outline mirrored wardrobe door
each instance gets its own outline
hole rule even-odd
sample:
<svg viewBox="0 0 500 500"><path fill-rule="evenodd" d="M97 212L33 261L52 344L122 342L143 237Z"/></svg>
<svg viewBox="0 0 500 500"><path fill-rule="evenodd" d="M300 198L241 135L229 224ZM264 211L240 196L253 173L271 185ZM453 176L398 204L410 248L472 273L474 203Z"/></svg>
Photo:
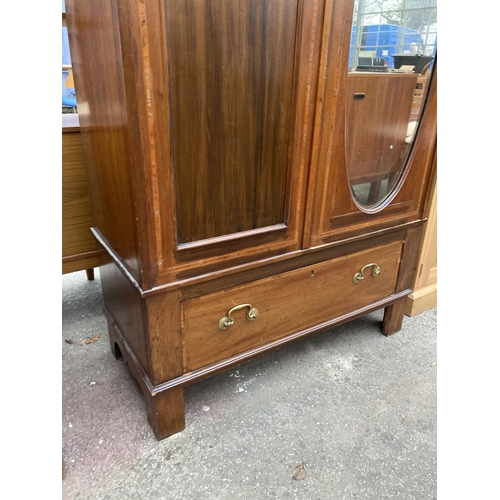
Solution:
<svg viewBox="0 0 500 500"><path fill-rule="evenodd" d="M351 34L347 80L345 141L346 147L346 166L352 195L355 202L362 210L370 212L382 210L395 195L400 187L414 140L417 134L424 101L429 88L429 81L437 51L437 17L436 0L359 0L355 2Z"/></svg>
<svg viewBox="0 0 500 500"><path fill-rule="evenodd" d="M422 215L426 192L425 183L432 169L432 159L436 145L437 87L437 35L436 0L331 0L332 16L326 25L322 56L324 61L319 78L317 125L314 142L318 146L313 155L308 199L307 216L311 221L310 232L305 234L303 246L315 246L418 220Z"/></svg>

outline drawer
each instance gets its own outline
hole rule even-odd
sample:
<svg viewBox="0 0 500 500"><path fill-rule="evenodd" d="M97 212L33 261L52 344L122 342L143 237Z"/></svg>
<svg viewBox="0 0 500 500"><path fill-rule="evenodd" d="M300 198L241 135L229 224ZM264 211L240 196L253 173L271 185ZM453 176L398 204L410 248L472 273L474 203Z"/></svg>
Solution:
<svg viewBox="0 0 500 500"><path fill-rule="evenodd" d="M186 300L181 303L183 324L184 371L188 372L309 328L365 306L395 293L402 248L402 241L392 243L298 269L225 290ZM373 276L374 265L364 269L363 279L356 283L353 276L365 266L373 263L379 266L380 274ZM218 325L235 306L244 306L229 314L234 322L224 330ZM251 307L258 310L256 319L246 319Z"/></svg>

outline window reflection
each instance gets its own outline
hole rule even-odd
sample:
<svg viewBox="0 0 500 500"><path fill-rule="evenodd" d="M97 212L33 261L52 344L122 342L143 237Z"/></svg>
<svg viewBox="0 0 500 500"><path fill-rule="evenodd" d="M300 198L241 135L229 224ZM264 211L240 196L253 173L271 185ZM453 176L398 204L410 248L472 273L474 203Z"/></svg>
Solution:
<svg viewBox="0 0 500 500"><path fill-rule="evenodd" d="M355 200L363 209L374 210L383 208L385 200L398 188L418 126L437 50L437 9L436 0L356 0L355 5L349 59L349 72L347 80L346 127L346 160L350 185Z"/></svg>

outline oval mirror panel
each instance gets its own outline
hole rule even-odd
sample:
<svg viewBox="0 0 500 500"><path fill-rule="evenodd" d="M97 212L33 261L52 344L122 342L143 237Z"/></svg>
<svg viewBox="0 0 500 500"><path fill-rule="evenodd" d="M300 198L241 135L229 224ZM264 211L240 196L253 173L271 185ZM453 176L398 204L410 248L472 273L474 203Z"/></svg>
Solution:
<svg viewBox="0 0 500 500"><path fill-rule="evenodd" d="M355 0L347 80L346 125L345 132L347 173L352 194L355 202L363 211L374 212L382 210L399 190L411 148L416 136L436 56L437 46L437 0Z"/></svg>

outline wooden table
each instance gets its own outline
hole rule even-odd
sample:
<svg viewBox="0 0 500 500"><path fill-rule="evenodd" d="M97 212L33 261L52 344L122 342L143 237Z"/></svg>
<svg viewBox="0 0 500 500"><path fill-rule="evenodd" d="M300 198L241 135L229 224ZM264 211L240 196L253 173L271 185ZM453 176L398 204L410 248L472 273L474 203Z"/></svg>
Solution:
<svg viewBox="0 0 500 500"><path fill-rule="evenodd" d="M86 270L88 279L94 279L94 268L98 266L104 253L90 232L92 221L88 182L82 141L80 133L78 114L62 114L62 274Z"/></svg>

